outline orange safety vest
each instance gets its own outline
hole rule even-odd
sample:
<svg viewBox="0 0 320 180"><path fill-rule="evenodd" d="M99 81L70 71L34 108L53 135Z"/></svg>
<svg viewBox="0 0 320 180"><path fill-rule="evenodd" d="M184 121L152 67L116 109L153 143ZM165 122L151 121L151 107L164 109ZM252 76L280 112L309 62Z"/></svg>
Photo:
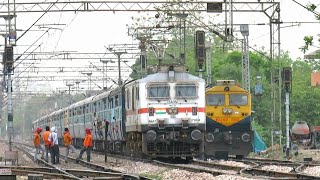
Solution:
<svg viewBox="0 0 320 180"><path fill-rule="evenodd" d="M50 136L50 131L45 131L42 136L43 138L44 143L47 147L50 143L48 140L49 134Z"/></svg>
<svg viewBox="0 0 320 180"><path fill-rule="evenodd" d="M66 132L64 135L64 140L65 146L67 146L71 144L72 142L72 138L69 132Z"/></svg>
<svg viewBox="0 0 320 180"><path fill-rule="evenodd" d="M40 133L39 135L36 131L34 134L34 146L37 147L40 145Z"/></svg>
<svg viewBox="0 0 320 180"><path fill-rule="evenodd" d="M86 134L83 144L85 147L91 147L92 145L92 135L90 134Z"/></svg>

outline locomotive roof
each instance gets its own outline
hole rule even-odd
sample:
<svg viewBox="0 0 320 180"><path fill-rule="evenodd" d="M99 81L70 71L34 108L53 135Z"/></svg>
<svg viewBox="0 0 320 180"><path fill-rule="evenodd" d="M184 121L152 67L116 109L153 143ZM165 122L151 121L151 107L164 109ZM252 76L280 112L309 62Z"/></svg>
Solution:
<svg viewBox="0 0 320 180"><path fill-rule="evenodd" d="M214 86L206 90L206 92L226 92L225 89L225 87L229 87L230 91L228 92L248 92L248 91L238 86L234 85L229 86L227 85L218 85Z"/></svg>
<svg viewBox="0 0 320 180"><path fill-rule="evenodd" d="M170 80L169 76L167 72L157 72L159 73L152 74L147 76L147 77L137 80L137 82L141 83L156 82L170 82ZM174 79L174 81L188 82L190 81L203 82L204 84L205 80L203 79L186 72L175 72Z"/></svg>

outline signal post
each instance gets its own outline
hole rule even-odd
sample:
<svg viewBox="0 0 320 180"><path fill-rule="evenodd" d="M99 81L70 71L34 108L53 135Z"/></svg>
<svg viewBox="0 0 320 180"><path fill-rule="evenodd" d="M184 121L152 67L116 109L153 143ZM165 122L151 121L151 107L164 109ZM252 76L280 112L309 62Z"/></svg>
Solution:
<svg viewBox="0 0 320 180"><path fill-rule="evenodd" d="M205 38L205 32L203 31L196 31L195 40L195 56L198 66L199 77L202 78L202 74L204 71L204 66L203 68L205 61L206 55Z"/></svg>
<svg viewBox="0 0 320 180"><path fill-rule="evenodd" d="M8 75L7 84L8 105L8 126L9 144L9 151L12 151L13 125L13 117L12 98L12 84L11 75L13 75L13 65L14 61L13 56L13 47L11 46L6 46L5 49L3 57L3 62L5 73L5 75Z"/></svg>
<svg viewBox="0 0 320 180"><path fill-rule="evenodd" d="M290 146L290 139L289 128L290 130L289 123L290 108L289 97L290 92L291 94L292 78L292 71L291 67L284 67L282 73L282 77L285 93L285 103L286 121L286 156L287 160L289 158Z"/></svg>

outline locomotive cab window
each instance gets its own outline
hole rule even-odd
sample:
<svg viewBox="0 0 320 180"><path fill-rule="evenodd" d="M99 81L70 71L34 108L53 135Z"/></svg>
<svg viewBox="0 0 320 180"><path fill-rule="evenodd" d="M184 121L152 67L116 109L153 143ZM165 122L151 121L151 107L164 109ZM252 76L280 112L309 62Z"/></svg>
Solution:
<svg viewBox="0 0 320 180"><path fill-rule="evenodd" d="M197 86L194 84L177 84L175 88L175 94L176 98L183 99L187 99L185 98L192 99L197 97Z"/></svg>
<svg viewBox="0 0 320 180"><path fill-rule="evenodd" d="M207 105L212 106L218 106L225 105L225 95L223 94L208 94L206 97L206 101Z"/></svg>
<svg viewBox="0 0 320 180"><path fill-rule="evenodd" d="M168 99L170 95L169 90L170 89L169 85L165 84L152 84L147 87L147 97L151 99Z"/></svg>
<svg viewBox="0 0 320 180"><path fill-rule="evenodd" d="M230 94L229 97L229 105L241 106L249 104L248 103L248 96L245 94Z"/></svg>

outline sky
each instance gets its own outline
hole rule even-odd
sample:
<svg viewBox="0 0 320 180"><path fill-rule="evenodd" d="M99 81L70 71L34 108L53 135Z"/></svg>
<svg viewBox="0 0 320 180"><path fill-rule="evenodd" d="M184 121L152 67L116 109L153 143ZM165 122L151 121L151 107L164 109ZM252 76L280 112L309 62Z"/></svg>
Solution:
<svg viewBox="0 0 320 180"><path fill-rule="evenodd" d="M148 13L126 12L81 12L79 13L69 12L55 13L48 13L41 18L17 43L15 49L15 53L24 53L26 49L45 52L60 51L89 52L107 52L106 47L111 44L125 44L138 43L132 37L127 35L128 30L126 25L132 23L131 16L138 17L142 15L146 16ZM305 23L301 24L295 23L291 24L286 22L316 22L314 15L290 0L280 0L281 6L281 19L284 23L281 26L281 49L288 52L290 57L294 59L299 58L303 58L303 54L299 49L303 44L303 38L306 34L315 36L320 33L320 23ZM249 25L249 45L258 49L265 47L268 51L269 45L269 25L263 26ZM234 13L234 23L243 24L269 23L267 17L262 13ZM24 31L17 31L18 37L38 19L44 13L26 13L22 14L17 14L17 28ZM84 64L88 65L88 62L80 61L42 61L37 67L80 66ZM32 90L40 90L39 86L55 91L57 87L66 88L65 82L28 82L28 88L35 88ZM319 6L319 0L309 0L302 3L312 2ZM21 65L16 71L23 71L27 68ZM101 66L103 64L96 61L91 63ZM83 78L84 74L78 73L79 78ZM128 76L130 73L123 73L122 76ZM48 30L47 34L39 30ZM16 0L16 2L26 2L23 0ZM116 75L118 73L110 73L109 75ZM79 85L84 87L89 85L87 84ZM309 52L316 50L312 47ZM93 88L98 87L92 84ZM29 47L32 43L34 46ZM65 76L69 76L66 72Z"/></svg>

